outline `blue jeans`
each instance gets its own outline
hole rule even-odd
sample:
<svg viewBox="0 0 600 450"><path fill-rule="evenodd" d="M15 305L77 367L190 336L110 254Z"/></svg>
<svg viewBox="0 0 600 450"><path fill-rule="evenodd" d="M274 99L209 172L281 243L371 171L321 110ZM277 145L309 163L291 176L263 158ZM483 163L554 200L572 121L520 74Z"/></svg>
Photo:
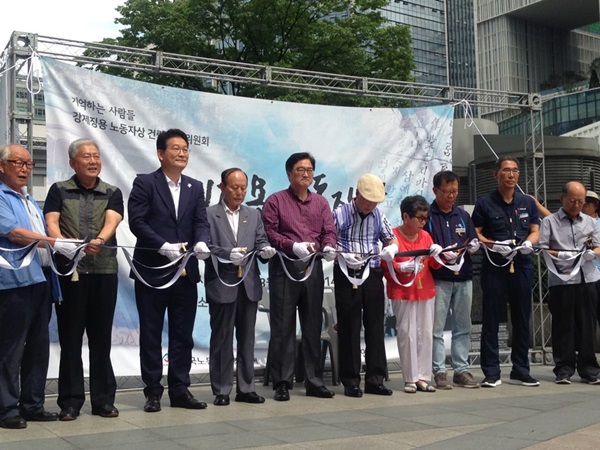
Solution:
<svg viewBox="0 0 600 450"><path fill-rule="evenodd" d="M433 373L446 372L445 359L444 329L449 310L452 334L451 347L451 356L453 369L457 374L466 371L469 364L469 353L470 349L472 290L472 280L454 282L442 280L435 280L436 291L435 304L435 313L433 335Z"/></svg>

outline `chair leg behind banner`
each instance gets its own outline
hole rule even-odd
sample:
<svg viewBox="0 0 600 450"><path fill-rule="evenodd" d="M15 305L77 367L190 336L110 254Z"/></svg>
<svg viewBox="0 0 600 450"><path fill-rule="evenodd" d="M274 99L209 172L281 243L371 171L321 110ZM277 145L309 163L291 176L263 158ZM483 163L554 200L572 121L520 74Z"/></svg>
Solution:
<svg viewBox="0 0 600 450"><path fill-rule="evenodd" d="M328 352L329 352L332 376L332 385L339 385L339 363L338 352L339 344L337 331L335 328L335 324L334 309L330 306L323 305L323 327L321 335L322 344L321 357L321 367L324 368L325 363Z"/></svg>

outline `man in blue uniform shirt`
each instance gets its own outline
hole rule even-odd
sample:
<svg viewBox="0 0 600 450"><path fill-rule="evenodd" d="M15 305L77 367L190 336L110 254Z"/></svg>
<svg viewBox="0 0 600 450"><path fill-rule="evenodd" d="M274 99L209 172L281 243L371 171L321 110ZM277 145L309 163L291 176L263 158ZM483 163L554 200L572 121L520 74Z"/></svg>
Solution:
<svg viewBox="0 0 600 450"><path fill-rule="evenodd" d="M501 385L498 335L499 323L505 314L507 301L510 306L512 322L512 347L511 351L512 369L508 383L526 386L538 386L539 382L530 376L528 353L530 343L529 328L533 274L532 253L532 245L536 243L539 237L540 221L534 199L516 191L519 175L518 160L507 156L498 159L495 166L494 175L498 183L498 189L482 197L477 201L472 217L480 242L493 250L490 254L490 259L484 259L481 274L481 282L483 295L481 350L481 365L485 378L481 383L482 387L495 387ZM515 255L512 261L508 261L513 252L511 243L526 247Z"/></svg>

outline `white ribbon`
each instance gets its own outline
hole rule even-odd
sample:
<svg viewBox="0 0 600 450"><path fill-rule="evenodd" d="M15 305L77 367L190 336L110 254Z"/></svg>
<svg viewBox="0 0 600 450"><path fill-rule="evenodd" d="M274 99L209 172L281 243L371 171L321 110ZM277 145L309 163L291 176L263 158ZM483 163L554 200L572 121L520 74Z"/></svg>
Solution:
<svg viewBox="0 0 600 450"><path fill-rule="evenodd" d="M35 241L30 244L24 247L16 248L6 248L0 247L0 252L23 252L24 250L24 255L16 259L21 262L17 267L2 256L0 256L0 268L4 269L13 270L17 270L28 267L31 263L36 254L37 246L39 241Z"/></svg>
<svg viewBox="0 0 600 450"><path fill-rule="evenodd" d="M291 258L284 253L278 251L277 254L281 262L281 264L286 275L290 280L297 282L302 282L309 278L312 272L316 259L317 253L313 253L306 256L302 258L296 259ZM292 276L287 269L285 262L283 258L285 258L290 261L296 262L300 261L305 262L310 260L309 264L305 270L305 275L302 279L297 279Z"/></svg>
<svg viewBox="0 0 600 450"><path fill-rule="evenodd" d="M373 255L366 257L363 261L364 265L366 265L360 277L359 278L351 276L348 272L348 266L346 261L342 254L338 252L337 257L337 261L342 272L350 282L352 284L356 286L361 286L366 280L370 274L370 269L369 260L380 255Z"/></svg>
<svg viewBox="0 0 600 450"><path fill-rule="evenodd" d="M417 278L418 272L419 274L418 268L420 267L421 259L428 256L426 255L414 257L414 272L407 272L407 274L412 274L412 277L408 283L406 284L401 283L398 279L395 270L393 266L393 261L387 263L389 273L394 282L399 285L403 287L408 287L412 286ZM402 261L405 262L407 261Z"/></svg>
<svg viewBox="0 0 600 450"><path fill-rule="evenodd" d="M181 256L165 265L157 267L152 267L146 266L136 261L137 264L147 269L154 270L158 270L167 269L179 263L181 263L173 276L166 284L159 286L154 286L145 281L136 268L133 263L134 261L132 257L126 249L122 248L126 259L131 268L132 271L135 276L140 282L149 287L155 289L166 289L172 286L180 277L185 268L190 257L195 256L193 252L182 253Z"/></svg>
<svg viewBox="0 0 600 450"><path fill-rule="evenodd" d="M222 284L228 287L235 287L242 283L247 276L257 255L257 251L252 251L245 254L241 261L247 260L244 266L242 276L239 281L233 284L226 283L219 274L218 263L231 264L235 264L230 260L224 259L211 254L211 259L216 273L218 278Z"/></svg>
<svg viewBox="0 0 600 450"><path fill-rule="evenodd" d="M452 271L459 272L464 264L464 257L467 250L465 249L459 254L455 262L452 265L443 259L439 256L446 251L455 251L455 245L445 247L439 255L434 256L434 259L441 265Z"/></svg>
<svg viewBox="0 0 600 450"><path fill-rule="evenodd" d="M582 255L585 251L581 251L577 253L573 256L567 259L560 259L556 257L551 255L549 252L544 250L543 253L546 263L548 270L564 282L569 280L578 274L582 266L585 262ZM554 262L559 260L569 262L573 261L575 263L569 274L564 274L559 272Z"/></svg>

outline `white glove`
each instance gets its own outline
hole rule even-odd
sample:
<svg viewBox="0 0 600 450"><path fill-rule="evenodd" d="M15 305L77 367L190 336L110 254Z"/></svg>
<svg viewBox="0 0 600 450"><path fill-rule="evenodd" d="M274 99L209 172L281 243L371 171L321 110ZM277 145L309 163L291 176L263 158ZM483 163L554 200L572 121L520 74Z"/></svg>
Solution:
<svg viewBox="0 0 600 450"><path fill-rule="evenodd" d="M415 261L416 260L412 259L411 260L399 263L399 268L401 272L410 273L414 272L415 270Z"/></svg>
<svg viewBox="0 0 600 450"><path fill-rule="evenodd" d="M72 260L75 257L77 248L79 244L72 242L68 242L64 239L60 238L56 238L55 243L53 247L55 252L57 252Z"/></svg>
<svg viewBox="0 0 600 450"><path fill-rule="evenodd" d="M431 245L429 249L429 256L435 257L436 256L440 255L440 254L443 250L443 249L439 244L435 244L435 243Z"/></svg>
<svg viewBox="0 0 600 450"><path fill-rule="evenodd" d="M492 250L493 250L501 255L505 257L514 251L512 249L508 244L512 244L514 242L511 240L506 240L504 241L500 241L492 246Z"/></svg>
<svg viewBox="0 0 600 450"><path fill-rule="evenodd" d="M459 256L459 253L454 251L445 251L441 253L442 256L446 261L447 262L451 264L455 263Z"/></svg>
<svg viewBox="0 0 600 450"><path fill-rule="evenodd" d="M165 242L159 250L158 253L162 255L167 257L171 262L177 259L181 256L183 249L182 247L188 243L181 244L183 243L171 243Z"/></svg>
<svg viewBox="0 0 600 450"><path fill-rule="evenodd" d="M476 252L480 249L480 241L476 238L475 238L471 240L468 245L468 251L470 254L474 254Z"/></svg>
<svg viewBox="0 0 600 450"><path fill-rule="evenodd" d="M335 249L330 246L324 246L322 250L323 258L327 261L333 261L336 257L336 253Z"/></svg>
<svg viewBox="0 0 600 450"><path fill-rule="evenodd" d="M526 255L527 255L533 252L533 247L532 243L528 240L527 240L522 243L522 248L520 249L519 250L521 254Z"/></svg>
<svg viewBox="0 0 600 450"><path fill-rule="evenodd" d="M207 259L210 255L210 251L206 243L200 241L194 245L193 251L198 260L203 260Z"/></svg>
<svg viewBox="0 0 600 450"><path fill-rule="evenodd" d="M391 262L399 250L398 245L394 244L390 244L390 245L383 247L382 250L379 255L381 259L382 259L388 262Z"/></svg>
<svg viewBox="0 0 600 450"><path fill-rule="evenodd" d="M276 249L270 246L264 246L259 252L259 256L264 259L269 259L273 257L276 253Z"/></svg>
<svg viewBox="0 0 600 450"><path fill-rule="evenodd" d="M230 256L230 260L233 264L238 266L242 265L243 260L246 252L244 248L238 247L231 249Z"/></svg>
<svg viewBox="0 0 600 450"><path fill-rule="evenodd" d="M588 249L582 254L582 258L587 262L591 261L595 259L597 255L596 254L592 249Z"/></svg>
<svg viewBox="0 0 600 450"><path fill-rule="evenodd" d="M295 242L293 245L293 251L296 256L301 259L306 257L313 253L313 249L312 248L313 244L308 242Z"/></svg>
<svg viewBox="0 0 600 450"><path fill-rule="evenodd" d="M577 255L577 252L569 251L559 251L557 254L557 258L563 260L571 259Z"/></svg>
<svg viewBox="0 0 600 450"><path fill-rule="evenodd" d="M348 268L355 270L360 269L364 264L364 260L362 260L356 257L354 253L343 253L341 254L345 261Z"/></svg>

